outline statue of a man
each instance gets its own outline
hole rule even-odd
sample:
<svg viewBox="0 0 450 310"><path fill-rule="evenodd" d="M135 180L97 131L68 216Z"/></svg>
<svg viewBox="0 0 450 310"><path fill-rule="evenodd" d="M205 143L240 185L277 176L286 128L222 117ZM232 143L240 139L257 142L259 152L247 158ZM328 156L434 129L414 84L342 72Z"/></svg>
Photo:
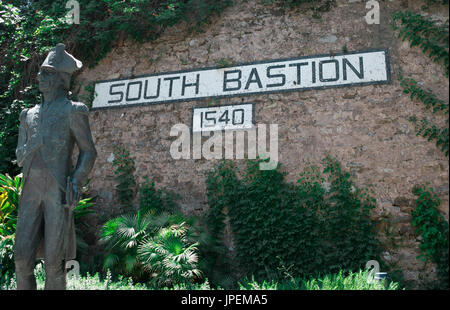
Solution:
<svg viewBox="0 0 450 310"><path fill-rule="evenodd" d="M41 67L37 77L39 88L43 95L42 103L21 112L18 145L16 152L18 165L23 168L23 187L19 205L15 239L15 263L17 282L17 289L36 289L36 282L33 271L37 259L43 259L46 273L45 289L65 289L66 285L65 261L76 258L76 243L73 213L80 197L81 188L93 166L97 155L90 130L87 106L81 103L69 101L68 94L72 72L81 68L82 63L66 52L64 44L58 44L49 53ZM75 143L78 147L79 154L76 166L73 168L71 159Z"/></svg>

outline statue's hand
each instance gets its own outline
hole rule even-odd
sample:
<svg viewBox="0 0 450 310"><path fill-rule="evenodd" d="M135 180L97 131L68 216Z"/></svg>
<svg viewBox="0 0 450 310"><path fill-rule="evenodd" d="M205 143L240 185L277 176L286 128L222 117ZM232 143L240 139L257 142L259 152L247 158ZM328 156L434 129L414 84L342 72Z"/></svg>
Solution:
<svg viewBox="0 0 450 310"><path fill-rule="evenodd" d="M76 179L71 179L70 184L70 189L69 202L68 200L69 205L72 209L73 211L77 205L80 199L81 195L81 187Z"/></svg>

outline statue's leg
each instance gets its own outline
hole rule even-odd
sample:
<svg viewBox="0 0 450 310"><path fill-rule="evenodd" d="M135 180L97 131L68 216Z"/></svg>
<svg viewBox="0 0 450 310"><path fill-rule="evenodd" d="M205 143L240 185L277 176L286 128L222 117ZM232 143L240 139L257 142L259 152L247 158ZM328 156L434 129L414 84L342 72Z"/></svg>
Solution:
<svg viewBox="0 0 450 310"><path fill-rule="evenodd" d="M34 270L36 257L36 253L39 243L43 236L43 210L41 203L41 194L39 190L39 185L27 181L24 185L20 200L18 212L18 217L15 236L14 254L15 262L17 289L22 290L29 290L36 289L36 280L34 274Z"/></svg>
<svg viewBox="0 0 450 310"><path fill-rule="evenodd" d="M46 277L45 290L62 290L66 289L66 274L64 258L65 259L65 215L64 206L61 204L62 192L59 188L56 181L53 186L49 186L46 195L44 203L45 241L45 267Z"/></svg>

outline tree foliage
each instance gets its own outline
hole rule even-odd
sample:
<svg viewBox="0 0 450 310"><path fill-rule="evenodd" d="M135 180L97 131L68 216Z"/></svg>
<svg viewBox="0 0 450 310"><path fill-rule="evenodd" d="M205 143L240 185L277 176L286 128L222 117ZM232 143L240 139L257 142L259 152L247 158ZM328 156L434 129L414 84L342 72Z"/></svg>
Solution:
<svg viewBox="0 0 450 310"><path fill-rule="evenodd" d="M155 39L168 27L174 25L182 20L188 21L193 27L206 23L210 15L219 13L226 7L232 4L232 0L130 0L126 1L116 0L78 0L80 7L80 24L71 24L67 22L66 16L69 11L65 6L67 1L38 0L15 0L7 1L0 0L0 7L0 85L0 172L16 175L20 170L15 163L15 150L17 143L19 114L22 109L39 103L40 98L36 82L36 74L48 51L58 43L64 43L68 52L83 61L84 65L93 66L115 46L127 38L140 42Z"/></svg>

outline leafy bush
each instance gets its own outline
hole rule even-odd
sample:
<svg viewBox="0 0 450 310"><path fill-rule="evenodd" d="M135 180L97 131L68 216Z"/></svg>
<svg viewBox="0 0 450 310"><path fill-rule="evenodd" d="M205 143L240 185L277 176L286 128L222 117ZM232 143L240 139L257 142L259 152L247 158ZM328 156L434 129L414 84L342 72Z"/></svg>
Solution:
<svg viewBox="0 0 450 310"><path fill-rule="evenodd" d="M19 198L21 193L22 187L22 174L17 175L13 178L6 174L0 174L0 236L8 236L14 234L17 221L17 209L19 205Z"/></svg>
<svg viewBox="0 0 450 310"><path fill-rule="evenodd" d="M169 226L160 229L155 236L147 238L138 248L139 259L147 271L156 274L155 279L158 286L172 286L176 284L190 283L201 277L201 272L197 267L198 260L197 249L198 243L191 243L186 235L188 231L185 221L181 223Z"/></svg>
<svg viewBox="0 0 450 310"><path fill-rule="evenodd" d="M94 206L95 197L89 197L80 200L77 205L74 209L74 219L76 235L77 255L81 265L86 258L87 260L89 250L89 246L86 242L84 238L85 237L85 233L90 226L83 220L83 217L93 213L92 207Z"/></svg>
<svg viewBox="0 0 450 310"><path fill-rule="evenodd" d="M104 265L105 270L111 268L114 272L131 277L137 282L146 282L151 281L158 285L172 285L176 283L187 283L201 274L197 269L197 244L191 241L192 227L187 224L184 216L179 213L174 214L162 213L156 217L150 213L143 213L139 210L134 214L123 215L106 222L102 229L101 241L109 252L105 258Z"/></svg>
<svg viewBox="0 0 450 310"><path fill-rule="evenodd" d="M15 268L14 263L14 252L13 248L14 244L14 238L17 220L17 210L22 187L22 174L18 175L13 178L8 175L0 174L0 284L4 282L6 278L14 273Z"/></svg>
<svg viewBox="0 0 450 310"><path fill-rule="evenodd" d="M112 269L117 272L132 277L136 280L142 280L145 275L143 268L137 258L137 252L138 246L148 234L150 229L154 229L151 216L144 214L138 211L135 215L123 215L112 219L105 223L102 229L100 241L105 245L108 252L104 261L104 269Z"/></svg>
<svg viewBox="0 0 450 310"><path fill-rule="evenodd" d="M179 196L164 189L156 189L154 183L147 178L140 187L138 199L138 210L134 212L131 198L136 189L136 183L133 176L134 168L134 162L130 157L130 153L121 147L120 157L116 157L113 163L117 168L116 175L120 176L118 188L128 195L122 202L127 202L129 211L108 221L103 225L100 240L108 251L103 264L104 269L111 269L116 273L128 276L139 282L146 282L150 281L159 287L184 283L188 284L200 277L201 273L197 267L197 243L192 240L193 231L192 220L186 218L179 211L175 201Z"/></svg>
<svg viewBox="0 0 450 310"><path fill-rule="evenodd" d="M14 260L14 235L4 236L0 236L0 285L7 282L7 279L14 274L15 269Z"/></svg>
<svg viewBox="0 0 450 310"><path fill-rule="evenodd" d="M137 246L147 234L147 230L151 223L151 218L148 212L143 212L139 210L135 215L132 211L133 209L133 199L136 188L136 182L134 177L135 167L134 160L130 157L130 153L124 148L116 145L114 148L114 154L113 167L115 167L115 180L117 181L116 190L118 196L118 200L121 205L122 209L119 216L108 221L103 225L101 233L100 241L106 248L108 252L104 260L103 269L112 269L116 272L131 276L138 280L142 280L144 273L137 259ZM143 199L141 194L140 199Z"/></svg>
<svg viewBox="0 0 450 310"><path fill-rule="evenodd" d="M348 172L343 172L337 160L328 157L323 160L325 174L330 185L328 190L323 184L325 180L321 175L317 167L311 167L302 173L297 185L286 183L284 179L286 174L280 171L280 166L273 170L259 170L259 160L248 162L246 173L242 175L230 161L223 162L210 172L207 181L207 195L210 208L208 216L209 232L220 241L223 237L225 213L228 214L235 247L235 255L242 273L255 276L257 280L266 279L283 279L288 269L290 276L303 278L323 273L333 273L341 270L358 270L370 259L375 259L378 255L378 242L375 237L375 222L370 219L370 210L374 208L376 202L367 193L355 187Z"/></svg>

